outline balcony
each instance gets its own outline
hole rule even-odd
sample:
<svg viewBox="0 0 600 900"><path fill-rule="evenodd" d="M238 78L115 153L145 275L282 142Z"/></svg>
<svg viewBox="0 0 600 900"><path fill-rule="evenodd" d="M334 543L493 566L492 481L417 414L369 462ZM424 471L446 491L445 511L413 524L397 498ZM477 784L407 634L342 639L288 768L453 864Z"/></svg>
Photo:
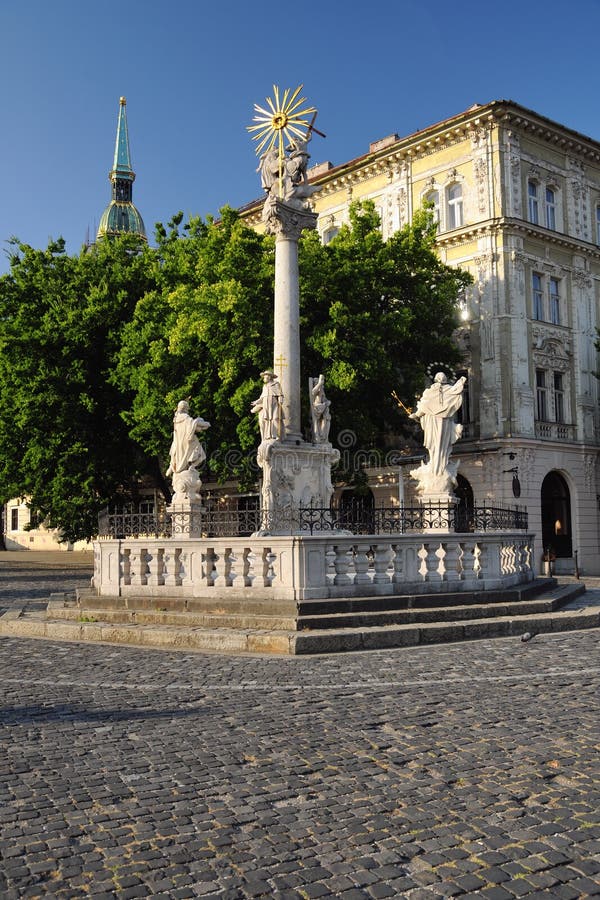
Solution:
<svg viewBox="0 0 600 900"><path fill-rule="evenodd" d="M535 432L536 438L543 440L564 441L574 441L576 437L576 426L562 423L539 421L535 421Z"/></svg>

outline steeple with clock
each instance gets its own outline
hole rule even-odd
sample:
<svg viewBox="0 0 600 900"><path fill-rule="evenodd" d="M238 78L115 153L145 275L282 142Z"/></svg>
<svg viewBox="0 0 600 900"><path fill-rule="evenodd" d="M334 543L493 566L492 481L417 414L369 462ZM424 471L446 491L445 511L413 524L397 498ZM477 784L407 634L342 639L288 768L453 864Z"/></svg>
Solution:
<svg viewBox="0 0 600 900"><path fill-rule="evenodd" d="M119 110L113 166L109 176L112 186L112 198L101 218L97 234L97 240L125 233L137 234L142 240L147 241L145 228L141 215L132 201L132 186L136 176L131 166L128 131L126 113L126 98L121 96Z"/></svg>

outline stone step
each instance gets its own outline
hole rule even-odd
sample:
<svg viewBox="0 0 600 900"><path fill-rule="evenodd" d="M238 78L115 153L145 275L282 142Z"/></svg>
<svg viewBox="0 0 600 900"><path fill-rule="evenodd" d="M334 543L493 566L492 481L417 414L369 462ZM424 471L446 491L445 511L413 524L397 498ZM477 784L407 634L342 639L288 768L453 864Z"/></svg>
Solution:
<svg viewBox="0 0 600 900"><path fill-rule="evenodd" d="M248 612L244 614L232 614L217 606L204 613L198 612L171 610L159 607L155 609L134 608L130 609L124 606L113 608L98 605L81 607L73 603L69 604L62 601L51 601L48 605L48 616L53 619L66 621L90 623L101 622L118 624L178 626L184 628L219 628L269 630L296 630L296 616L265 615Z"/></svg>
<svg viewBox="0 0 600 900"><path fill-rule="evenodd" d="M216 598L207 597L195 598L191 597L149 596L143 597L134 595L116 596L100 596L94 591L77 591L77 602L82 614L95 615L100 610L116 610L155 613L178 613L211 615L217 613L235 616L242 615L293 617L297 616L297 605L295 601L266 596L256 597L253 592L246 596L231 598L224 597L222 593Z"/></svg>
<svg viewBox="0 0 600 900"><path fill-rule="evenodd" d="M447 607L522 602L557 588L558 582L552 578L537 578L528 584L495 591L466 591L447 593L441 591L422 593L400 594L388 594L364 597L346 597L311 600L302 600L298 602L298 611L300 616L316 616L340 613L368 612L411 609L442 608ZM584 586L580 584L580 589L585 590Z"/></svg>
<svg viewBox="0 0 600 900"><path fill-rule="evenodd" d="M318 616L302 616L298 618L298 630L338 628L356 628L399 624L428 623L485 619L506 616L513 617L549 613L558 609L573 598L569 595L563 600L553 598L511 603L457 606L453 607L433 607L421 609L407 609L349 613L340 613Z"/></svg>
<svg viewBox="0 0 600 900"><path fill-rule="evenodd" d="M379 627L294 631L267 631L224 628L196 628L171 625L148 625L51 619L44 612L30 612L12 609L0 617L0 635L63 641L87 641L134 645L153 648L239 653L300 655L416 646L497 637L519 637L528 632L533 635L581 629L600 628L600 606L527 615L445 622L395 625Z"/></svg>

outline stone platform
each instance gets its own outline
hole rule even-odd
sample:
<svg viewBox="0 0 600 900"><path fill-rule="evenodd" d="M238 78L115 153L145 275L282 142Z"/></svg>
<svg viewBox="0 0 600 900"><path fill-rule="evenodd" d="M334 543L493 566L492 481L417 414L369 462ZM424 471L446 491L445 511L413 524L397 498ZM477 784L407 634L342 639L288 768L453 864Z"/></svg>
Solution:
<svg viewBox="0 0 600 900"><path fill-rule="evenodd" d="M482 638L514 636L600 627L600 606L585 606L585 585L580 582L560 585L553 579L536 579L533 583L499 591L396 595L365 598L341 598L295 602L220 600L218 605L204 598L189 599L160 597L100 597L90 591L52 596L45 612L15 607L0 617L0 635L43 638L57 640L105 642L158 648L241 653L300 655L437 644ZM576 609L565 609L577 600Z"/></svg>

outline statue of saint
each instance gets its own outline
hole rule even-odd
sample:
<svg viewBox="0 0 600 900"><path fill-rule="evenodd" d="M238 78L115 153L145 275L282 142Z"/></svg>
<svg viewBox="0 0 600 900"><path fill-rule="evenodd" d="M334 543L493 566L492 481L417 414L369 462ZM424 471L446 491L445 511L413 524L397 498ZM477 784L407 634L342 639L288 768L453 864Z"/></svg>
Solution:
<svg viewBox="0 0 600 900"><path fill-rule="evenodd" d="M321 374L318 379L314 378L309 379L310 399L311 405L313 442L318 443L325 443L328 441L331 422L331 415L330 410L331 402L326 398L324 390L324 376Z"/></svg>
<svg viewBox="0 0 600 900"><path fill-rule="evenodd" d="M263 387L260 397L252 403L251 412L258 413L261 436L261 441L282 439L284 435L283 408L283 392L276 373L270 370L265 370L261 375L263 382Z"/></svg>
<svg viewBox="0 0 600 900"><path fill-rule="evenodd" d="M452 385L448 384L446 375L439 371L435 376L433 384L425 390L418 403L415 411L410 417L420 422L424 435L424 444L429 454L428 472L432 477L440 477L448 474L448 464L452 446L462 434L462 425L454 423L454 416L462 404L462 395L466 379L463 375Z"/></svg>
<svg viewBox="0 0 600 900"><path fill-rule="evenodd" d="M197 432L206 430L210 427L210 423L201 417L193 418L189 413L189 405L187 401L179 401L173 420L173 438L170 450L170 464L165 476L173 476L174 502L197 498L201 482L196 468L207 458L204 449L197 436Z"/></svg>

